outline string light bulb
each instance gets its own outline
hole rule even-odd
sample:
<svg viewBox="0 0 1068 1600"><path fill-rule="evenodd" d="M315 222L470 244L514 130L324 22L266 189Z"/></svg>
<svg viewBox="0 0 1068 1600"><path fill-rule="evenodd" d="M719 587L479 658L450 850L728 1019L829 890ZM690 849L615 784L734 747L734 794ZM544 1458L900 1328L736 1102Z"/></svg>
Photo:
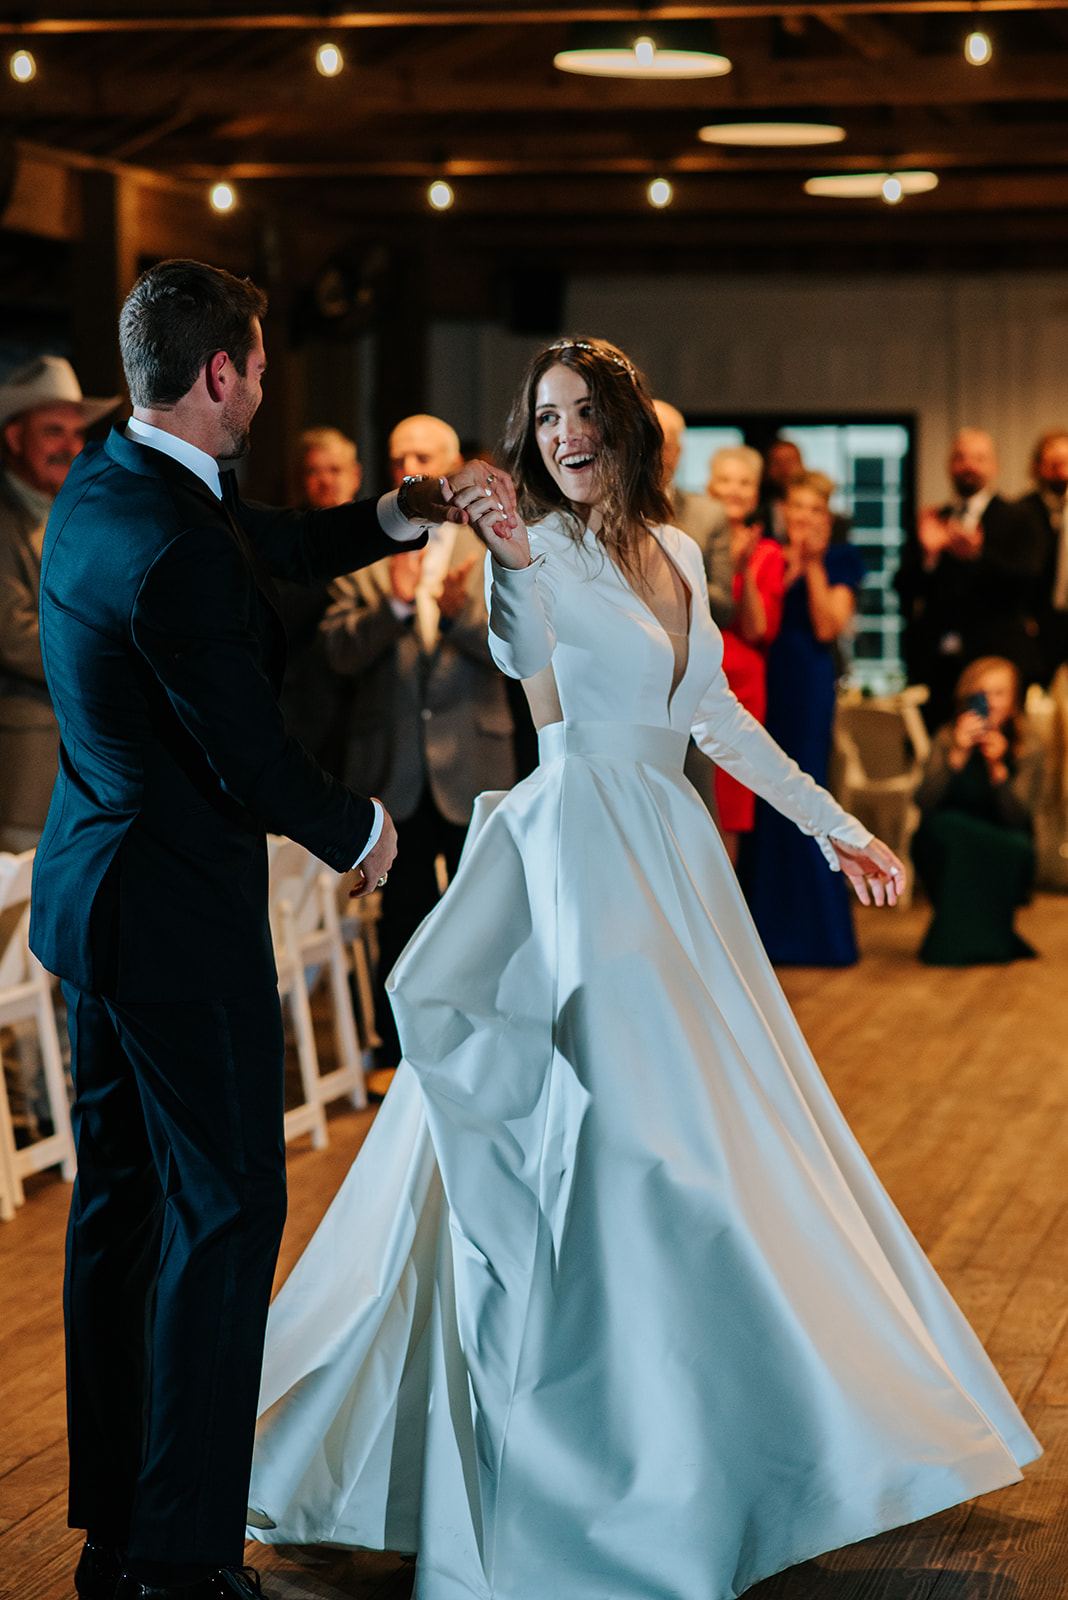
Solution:
<svg viewBox="0 0 1068 1600"><path fill-rule="evenodd" d="M236 204L236 194L231 184L221 180L212 186L209 197L212 208L218 213L226 213L232 210Z"/></svg>
<svg viewBox="0 0 1068 1600"><path fill-rule="evenodd" d="M327 42L319 45L316 52L315 63L318 71L323 77L331 78L337 76L342 70L344 66L344 59L340 48L335 44Z"/></svg>
<svg viewBox="0 0 1068 1600"><path fill-rule="evenodd" d="M31 52L25 49L19 49L9 59L9 70L12 78L21 83L26 83L30 81L36 76L37 68L35 59Z"/></svg>
<svg viewBox="0 0 1068 1600"><path fill-rule="evenodd" d="M647 197L650 204L657 209L662 209L671 203L673 196L673 187L669 181L659 178L650 182L647 191Z"/></svg>
<svg viewBox="0 0 1068 1600"><path fill-rule="evenodd" d="M893 175L888 175L882 183L881 192L884 202L890 205L895 205L901 201L904 192L902 184L899 178Z"/></svg>
<svg viewBox="0 0 1068 1600"><path fill-rule="evenodd" d="M452 188L446 181L439 179L430 184L428 191L428 199L431 206L438 211L449 209L454 203L454 194Z"/></svg>
<svg viewBox="0 0 1068 1600"><path fill-rule="evenodd" d="M988 63L992 56L992 44L988 35L980 30L974 30L967 36L964 47L965 59L972 65L983 65Z"/></svg>

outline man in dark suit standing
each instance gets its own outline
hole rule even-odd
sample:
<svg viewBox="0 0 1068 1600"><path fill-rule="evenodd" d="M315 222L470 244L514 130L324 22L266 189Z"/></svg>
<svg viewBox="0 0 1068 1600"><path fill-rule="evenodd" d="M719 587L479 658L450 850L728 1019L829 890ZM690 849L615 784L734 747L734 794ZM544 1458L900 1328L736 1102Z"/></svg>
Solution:
<svg viewBox="0 0 1068 1600"><path fill-rule="evenodd" d="M1031 461L1036 488L1018 501L1019 508L1029 518L1039 555L1031 599L1031 612L1037 629L1042 683L1048 685L1060 665L1068 659L1068 488L1068 432L1059 428L1045 432L1037 442Z"/></svg>
<svg viewBox="0 0 1068 1600"><path fill-rule="evenodd" d="M69 1225L66 1286L71 1525L88 1531L75 1582L81 1600L236 1600L259 1589L240 1567L265 1318L285 1211L281 1022L267 914L266 830L289 834L338 871L361 865L363 893L384 881L394 854L394 827L381 806L328 777L287 733L276 701L284 666L284 634L269 597L273 578L319 581L380 557L485 493L511 495L508 479L475 462L447 483L420 479L407 495L325 511L283 512L244 504L217 462L244 454L266 364L260 324L266 300L252 284L196 262L168 261L142 275L123 306L119 336L134 413L127 427L80 455L52 509L42 554L41 633L44 668L61 730L60 771L35 867L31 944L45 966L63 979L72 1043L78 1171Z"/></svg>
<svg viewBox="0 0 1068 1600"><path fill-rule="evenodd" d="M918 514L916 540L905 547L896 581L905 623L905 655L910 683L927 683L931 693L923 713L932 731L953 716L955 685L963 668L980 656L991 654L1007 657L1018 667L1024 686L1039 676L1036 629L1030 618L1030 597L1040 555L1031 522L1022 511L995 492L998 464L992 436L980 429L964 428L957 435L947 464L955 498L940 507L927 507Z"/></svg>

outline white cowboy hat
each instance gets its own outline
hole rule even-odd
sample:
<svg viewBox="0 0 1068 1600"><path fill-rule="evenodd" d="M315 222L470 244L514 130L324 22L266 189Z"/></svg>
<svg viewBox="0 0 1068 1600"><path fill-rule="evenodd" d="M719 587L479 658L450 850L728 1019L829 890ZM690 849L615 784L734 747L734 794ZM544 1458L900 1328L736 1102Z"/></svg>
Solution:
<svg viewBox="0 0 1068 1600"><path fill-rule="evenodd" d="M84 398L75 372L67 359L42 355L15 371L0 386L0 426L32 409L59 403L71 403L81 410L83 425L89 426L117 407L123 398L118 395L107 398Z"/></svg>

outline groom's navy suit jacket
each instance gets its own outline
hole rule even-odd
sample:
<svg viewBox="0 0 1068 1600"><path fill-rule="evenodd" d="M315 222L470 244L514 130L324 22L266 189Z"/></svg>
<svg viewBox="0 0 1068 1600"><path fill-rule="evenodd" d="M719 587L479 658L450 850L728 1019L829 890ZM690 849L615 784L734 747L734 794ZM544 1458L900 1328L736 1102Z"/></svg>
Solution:
<svg viewBox="0 0 1068 1600"><path fill-rule="evenodd" d="M310 583L350 571L398 549L379 526L374 501L323 511L283 512L242 503L225 477L223 503L184 465L115 431L104 444L89 444L74 463L49 519L42 560L41 641L46 677L61 729L60 771L35 863L31 945L46 968L77 986L123 1002L225 999L275 982L267 914L266 831L288 834L338 871L350 869L370 835L373 806L322 771L286 730L277 702L285 661L285 632L269 597L272 576Z"/></svg>

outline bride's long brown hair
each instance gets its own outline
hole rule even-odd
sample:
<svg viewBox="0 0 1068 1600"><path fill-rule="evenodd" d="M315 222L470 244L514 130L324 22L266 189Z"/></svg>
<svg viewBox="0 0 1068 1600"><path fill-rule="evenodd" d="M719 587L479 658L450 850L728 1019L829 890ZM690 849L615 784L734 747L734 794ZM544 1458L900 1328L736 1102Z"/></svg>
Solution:
<svg viewBox="0 0 1068 1600"><path fill-rule="evenodd" d="M583 521L546 468L536 440L536 393L543 375L556 365L567 367L585 380L592 413L601 440L597 463L602 524L595 537L631 577L640 576L638 545L647 525L672 521L673 511L664 489L661 458L663 434L644 378L626 356L610 342L595 338L560 339L537 353L529 363L508 417L501 449L502 459L516 485L520 514L533 524L554 512L561 513L572 537L579 543L586 530Z"/></svg>

